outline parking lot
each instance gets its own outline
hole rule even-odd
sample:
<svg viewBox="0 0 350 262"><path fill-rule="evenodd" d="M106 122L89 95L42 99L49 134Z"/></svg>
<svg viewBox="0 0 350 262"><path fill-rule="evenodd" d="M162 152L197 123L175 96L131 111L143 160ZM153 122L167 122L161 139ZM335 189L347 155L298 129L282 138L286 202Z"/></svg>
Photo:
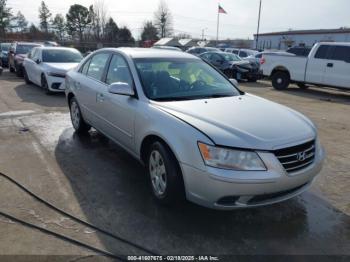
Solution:
<svg viewBox="0 0 350 262"><path fill-rule="evenodd" d="M172 208L160 207L153 201L143 167L123 150L95 131L86 136L79 136L75 134L71 125L66 101L63 94L47 96L39 87L24 84L23 80L6 71L0 77L0 172L11 177L54 205L82 219L107 230L159 254L210 254L214 255L237 254L350 255L350 93L335 90L313 88L302 90L294 87L282 92L274 90L268 81L253 83L241 83L242 90L288 106L305 114L317 124L322 142L327 151L327 159L323 169L310 191L283 203L261 208L226 212L210 210L188 203ZM37 201L4 178L0 177L0 210L39 226L95 246L112 253L130 254L146 254L144 251L73 221ZM0 254L28 254L89 255L93 252L0 216Z"/></svg>

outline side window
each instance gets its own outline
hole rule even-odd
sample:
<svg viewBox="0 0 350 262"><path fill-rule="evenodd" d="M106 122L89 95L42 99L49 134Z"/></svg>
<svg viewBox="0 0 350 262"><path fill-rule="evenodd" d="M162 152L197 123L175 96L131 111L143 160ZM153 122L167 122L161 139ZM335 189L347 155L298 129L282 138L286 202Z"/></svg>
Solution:
<svg viewBox="0 0 350 262"><path fill-rule="evenodd" d="M118 82L127 83L131 86L133 86L133 79L129 70L129 68L125 60L122 56L118 55L113 55L109 66L107 75L106 80L107 85Z"/></svg>
<svg viewBox="0 0 350 262"><path fill-rule="evenodd" d="M233 50L232 53L238 55L238 50Z"/></svg>
<svg viewBox="0 0 350 262"><path fill-rule="evenodd" d="M318 49L316 53L314 58L319 59L327 59L327 55L330 47L329 45L321 45Z"/></svg>
<svg viewBox="0 0 350 262"><path fill-rule="evenodd" d="M222 57L217 54L213 54L211 57L211 61L216 62L223 60Z"/></svg>
<svg viewBox="0 0 350 262"><path fill-rule="evenodd" d="M90 65L91 59L87 60L81 68L80 71L82 74L86 75L88 71L89 65Z"/></svg>
<svg viewBox="0 0 350 262"><path fill-rule="evenodd" d="M240 51L239 56L244 58L248 56L248 54L244 51Z"/></svg>
<svg viewBox="0 0 350 262"><path fill-rule="evenodd" d="M38 49L36 48L31 51L33 52L31 58L33 61L37 61L39 58L38 53Z"/></svg>
<svg viewBox="0 0 350 262"><path fill-rule="evenodd" d="M87 72L87 76L89 76L97 80L101 81L107 61L110 55L111 54L105 53L100 53L102 54L97 54L93 56L89 65L88 71Z"/></svg>
<svg viewBox="0 0 350 262"><path fill-rule="evenodd" d="M334 60L341 61L350 62L350 47L344 46L334 46L330 55L329 59Z"/></svg>

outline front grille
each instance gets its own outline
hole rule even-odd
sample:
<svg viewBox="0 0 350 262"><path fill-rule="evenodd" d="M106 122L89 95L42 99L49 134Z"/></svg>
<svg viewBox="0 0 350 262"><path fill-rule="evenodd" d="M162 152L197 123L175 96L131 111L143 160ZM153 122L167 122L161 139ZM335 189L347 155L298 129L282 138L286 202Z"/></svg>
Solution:
<svg viewBox="0 0 350 262"><path fill-rule="evenodd" d="M312 141L296 146L282 149L274 151L274 153L282 165L288 173L291 173L296 172L303 169L307 167L313 163L315 158L315 141Z"/></svg>

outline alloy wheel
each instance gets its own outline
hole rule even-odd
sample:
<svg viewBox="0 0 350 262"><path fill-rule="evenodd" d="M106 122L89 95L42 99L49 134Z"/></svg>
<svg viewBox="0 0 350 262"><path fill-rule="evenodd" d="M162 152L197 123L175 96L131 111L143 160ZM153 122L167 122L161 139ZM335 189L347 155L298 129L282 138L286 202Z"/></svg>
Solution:
<svg viewBox="0 0 350 262"><path fill-rule="evenodd" d="M163 196L166 190L167 184L167 175L164 161L161 155L158 150L153 150L150 155L149 164L149 170L153 189L157 196Z"/></svg>

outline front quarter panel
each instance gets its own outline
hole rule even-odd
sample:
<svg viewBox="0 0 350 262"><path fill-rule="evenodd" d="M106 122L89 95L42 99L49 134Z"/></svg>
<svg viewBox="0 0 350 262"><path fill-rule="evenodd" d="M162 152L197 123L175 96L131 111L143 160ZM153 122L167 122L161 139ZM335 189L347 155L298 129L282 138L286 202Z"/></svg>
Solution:
<svg viewBox="0 0 350 262"><path fill-rule="evenodd" d="M152 135L157 136L164 140L173 152L179 162L189 165L198 169L205 170L205 166L203 160L199 151L197 142L201 141L208 144L213 144L211 140L201 132L190 125L170 114L163 111L150 103L142 102L142 105L138 114L136 114L135 125L135 144L137 153L140 154L143 140L148 136Z"/></svg>

